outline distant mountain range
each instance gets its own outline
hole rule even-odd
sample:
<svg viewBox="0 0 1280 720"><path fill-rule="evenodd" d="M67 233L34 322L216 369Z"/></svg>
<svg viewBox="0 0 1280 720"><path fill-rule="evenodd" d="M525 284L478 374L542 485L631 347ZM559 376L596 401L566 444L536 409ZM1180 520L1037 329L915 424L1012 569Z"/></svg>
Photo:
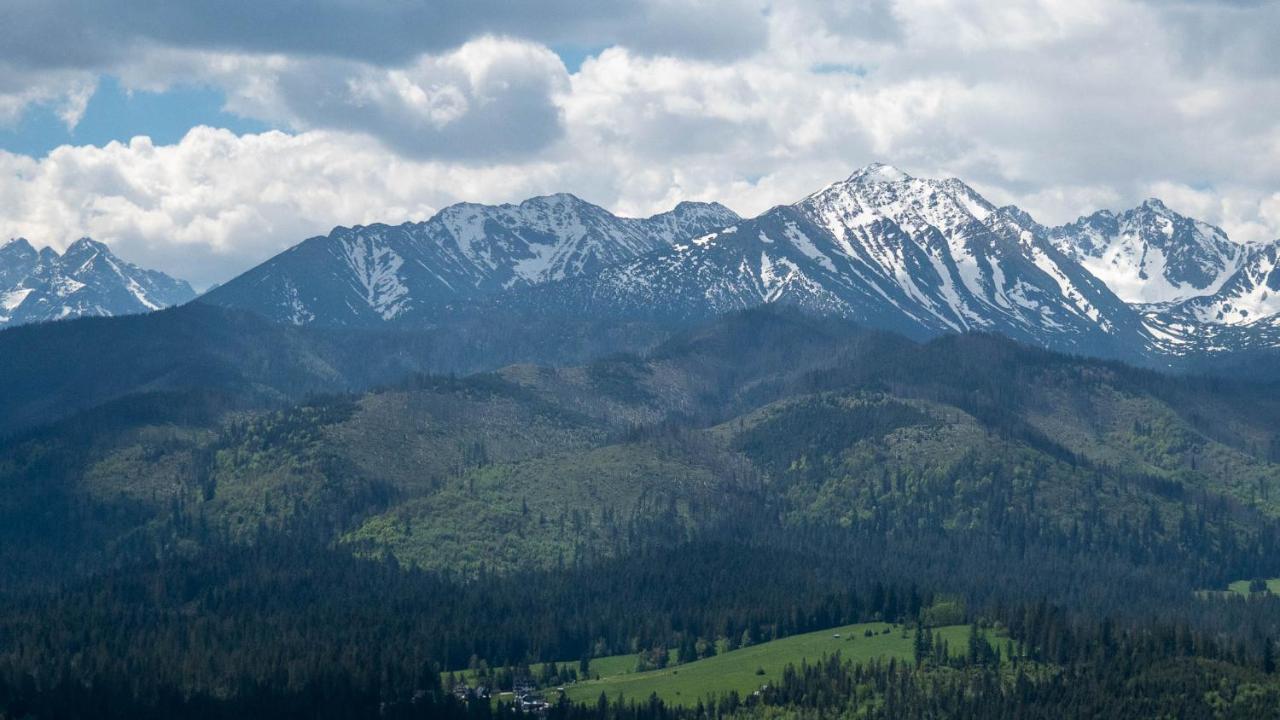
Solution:
<svg viewBox="0 0 1280 720"><path fill-rule="evenodd" d="M37 250L25 239L19 238L0 245L0 327L85 316L110 316L143 313L186 302L195 297L195 293L186 282L172 278L162 272L144 269L119 259L103 244L87 238L78 239L61 255L49 247Z"/></svg>
<svg viewBox="0 0 1280 720"><path fill-rule="evenodd" d="M1271 284L1277 246L1236 244L1220 229L1176 213L1155 198L1125 212L1102 211L1061 227L1045 227L1016 206L997 207L959 179L918 179L888 165L874 164L797 202L745 220L718 204L684 203L667 213L644 219L621 218L568 194L538 197L513 206L454 205L425 222L338 228L327 236L312 238L207 294L202 301L243 309L292 324L359 327L439 325L455 314L513 313L686 323L753 306L778 302L924 338L947 332L991 331L1046 348L1133 360L1217 354L1280 344L1280 306Z"/></svg>
<svg viewBox="0 0 1280 720"><path fill-rule="evenodd" d="M1221 229L1177 214L1157 199L1149 199L1136 208L1118 214L1104 210L1070 224L1049 230L1048 234L1058 248L1104 282L1125 302L1140 304L1170 304L1215 293L1242 267L1249 249L1229 239Z"/></svg>
<svg viewBox="0 0 1280 720"><path fill-rule="evenodd" d="M466 203L449 206L425 222L335 228L329 235L311 238L204 295L205 302L249 310L280 322L334 326L434 323L446 306L528 286L594 274L614 265L735 222L739 217L723 205L685 202L665 213L642 219L622 218L567 193L529 199L517 205L490 206Z"/></svg>
<svg viewBox="0 0 1280 720"><path fill-rule="evenodd" d="M1141 314L1054 246L1021 212L996 208L959 180L916 180L889 166L873 165L792 205L777 207L758 217L575 280L545 284L510 301L571 311L700 319L760 304L784 303L919 337L972 330L995 331L1032 344L1104 355L1125 355L1133 342L1148 345Z"/></svg>
<svg viewBox="0 0 1280 720"><path fill-rule="evenodd" d="M1275 273L1280 243L1235 243L1219 228L1179 214L1154 198L1121 213L1104 210L1058 227L1043 226L1017 206L997 207L959 179L918 179L888 165L872 164L800 201L745 220L719 203L684 203L650 218L623 218L567 193L533 198L516 205L456 204L423 222L345 227L304 241L200 297L203 303L250 311L274 322L323 328L431 328L466 322L476 327L499 316L680 325L759 305L779 303L921 338L952 332L990 331L1045 348L1145 362L1208 357L1280 348L1280 275ZM79 316L137 313L185 302L193 296L186 283L119 261L101 244L84 238L61 255L17 239L0 248L0 326Z"/></svg>
<svg viewBox="0 0 1280 720"><path fill-rule="evenodd" d="M1212 356L1280 345L1280 300L1274 300L1276 244L1245 245L1229 240L1223 230L1178 214L1154 198L1120 214L1104 211L1059 227L1044 227L1016 206L996 207L960 180L915 179L894 168L877 163L792 205L776 207L760 216L593 273L498 296L491 301L509 311L535 306L557 314L696 320L759 304L785 303L922 338L948 332L991 331L1052 349L1140 361Z"/></svg>

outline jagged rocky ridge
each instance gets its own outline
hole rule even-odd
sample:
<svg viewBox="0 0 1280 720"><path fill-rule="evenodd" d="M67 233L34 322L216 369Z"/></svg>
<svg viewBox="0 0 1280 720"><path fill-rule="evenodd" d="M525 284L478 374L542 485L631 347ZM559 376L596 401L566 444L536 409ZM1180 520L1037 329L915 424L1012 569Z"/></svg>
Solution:
<svg viewBox="0 0 1280 720"><path fill-rule="evenodd" d="M1280 345L1280 299L1275 295L1280 286L1280 274L1274 274L1280 242L1247 244L1234 242L1221 229L1174 212L1154 197L1121 214L1102 211L1048 232L1055 243L1144 315L1144 321L1160 354L1189 355L1247 351Z"/></svg>
<svg viewBox="0 0 1280 720"><path fill-rule="evenodd" d="M124 261L112 254L106 245L88 238L77 240L61 255L49 247L37 250L25 239L19 237L0 246L0 327L86 316L109 316L141 313L187 302L196 296L186 281L174 279L159 271L144 269Z"/></svg>
<svg viewBox="0 0 1280 720"><path fill-rule="evenodd" d="M1060 227L1045 227L1016 206L996 207L959 179L917 179L887 165L873 164L799 201L744 220L720 205L684 203L670 212L647 219L620 218L568 194L537 197L514 206L454 205L425 222L338 228L327 236L312 238L204 296L208 302L251 310L274 320L302 325L369 326L438 324L457 314L494 312L685 323L765 303L783 303L921 337L950 332L989 331L1053 349L1134 360L1222 353L1280 345L1280 277L1273 277L1278 246L1233 243L1220 228L1183 216L1154 198L1123 212L1101 211Z"/></svg>
<svg viewBox="0 0 1280 720"><path fill-rule="evenodd" d="M761 216L579 279L548 284L502 300L513 305L535 304L571 313L591 310L623 316L644 315L693 320L763 303L781 302L919 336L976 330L998 332L1025 342L1079 352L1121 356L1151 345L1141 314L1057 248L1044 231L1018 211L997 208L959 180L918 179L885 165L872 165L796 203L772 209Z"/></svg>
<svg viewBox="0 0 1280 720"><path fill-rule="evenodd" d="M1136 304L1171 304L1216 293L1242 266L1249 251L1245 246L1231 241L1221 229L1175 213L1154 197L1133 209L1118 214L1105 210L1049 231L1054 244L1105 283L1124 301Z"/></svg>
<svg viewBox="0 0 1280 720"><path fill-rule="evenodd" d="M433 321L446 305L521 287L585 275L736 221L738 216L723 205L685 202L665 213L642 219L622 218L567 193L529 199L517 205L490 206L468 203L449 206L425 222L335 228L329 235L311 238L206 294L202 301L251 310L274 320L296 324L354 326Z"/></svg>
<svg viewBox="0 0 1280 720"><path fill-rule="evenodd" d="M493 300L510 311L531 306L568 315L589 312L623 318L643 317L690 321L764 303L784 303L922 337L948 332L989 331L1057 350L1136 360L1212 355L1280 346L1280 275L1273 274L1280 244L1235 244L1221 229L1178 214L1154 198L1122 213L1103 211L1059 227L1045 227L1016 206L997 208L959 179L916 179L890 166L874 164L792 205L775 207L763 215L586 276L543 285Z"/></svg>
<svg viewBox="0 0 1280 720"><path fill-rule="evenodd" d="M1228 276L1213 293L1190 298L1180 303L1149 308L1146 312L1148 326L1158 333L1163 351L1181 355L1211 355L1234 352L1253 351L1280 347L1280 273L1276 272L1280 250L1280 242L1245 246L1239 268Z"/></svg>

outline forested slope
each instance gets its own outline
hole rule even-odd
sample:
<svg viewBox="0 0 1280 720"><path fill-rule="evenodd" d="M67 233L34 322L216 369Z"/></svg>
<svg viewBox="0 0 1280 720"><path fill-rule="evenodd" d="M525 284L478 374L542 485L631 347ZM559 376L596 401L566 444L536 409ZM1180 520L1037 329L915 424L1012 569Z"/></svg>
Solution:
<svg viewBox="0 0 1280 720"><path fill-rule="evenodd" d="M1272 395L1256 386L1158 373L1034 350L985 334L922 343L775 309L744 313L682 332L641 355L612 355L574 368L518 365L467 377L421 375L371 391L265 405L234 386L132 393L45 427L13 435L0 446L0 555L11 579L0 595L0 700L90 702L107 688L136 713L200 707L215 716L256 701L299 709L326 697L352 712L437 694L433 672L474 662L507 665L761 639L873 619L923 623L927 609L949 597L963 619L1006 624L1024 608L1051 607L1062 632L1097 632L1103 619L1140 637L1156 623L1231 648L1202 659L1260 668L1280 625L1274 600L1225 601L1193 592L1243 578L1280 576L1276 449L1280 415ZM1068 669L1083 656L1072 649L1053 662Z"/></svg>

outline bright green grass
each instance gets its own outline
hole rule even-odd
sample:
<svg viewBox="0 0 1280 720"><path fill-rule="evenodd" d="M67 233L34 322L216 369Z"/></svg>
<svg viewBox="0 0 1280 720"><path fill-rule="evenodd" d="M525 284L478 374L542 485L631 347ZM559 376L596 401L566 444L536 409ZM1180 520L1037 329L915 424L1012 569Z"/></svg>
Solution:
<svg viewBox="0 0 1280 720"><path fill-rule="evenodd" d="M1249 580L1240 580L1229 584L1228 591L1244 596L1249 596ZM1280 578L1267 579L1267 587L1270 593L1280 595Z"/></svg>
<svg viewBox="0 0 1280 720"><path fill-rule="evenodd" d="M1248 589L1251 581L1247 580L1239 580L1229 584L1228 590L1198 590L1194 592L1198 598L1206 600L1213 599L1227 599L1251 596ZM1280 577L1266 580L1269 592L1274 595L1280 595Z"/></svg>
<svg viewBox="0 0 1280 720"><path fill-rule="evenodd" d="M629 700L644 701L654 692L668 704L690 706L709 696L716 696L735 690L745 696L779 676L788 664L798 665L804 660L814 662L838 652L845 660L864 661L879 658L909 659L913 652L913 632L909 630L904 638L901 626L891 626L883 623L853 625L789 637L725 653L706 659L660 670L607 677L601 672L601 679L566 686L566 694L572 702L593 703L603 691L611 701L620 695ZM947 641L953 653L966 650L969 627L960 625L936 629ZM870 638L863 635L869 627L875 633ZM764 669L764 675L757 674L758 669Z"/></svg>
<svg viewBox="0 0 1280 720"><path fill-rule="evenodd" d="M598 675L602 678L612 677L636 672L639 658L634 654L627 654L590 659L589 665L589 674L593 677Z"/></svg>

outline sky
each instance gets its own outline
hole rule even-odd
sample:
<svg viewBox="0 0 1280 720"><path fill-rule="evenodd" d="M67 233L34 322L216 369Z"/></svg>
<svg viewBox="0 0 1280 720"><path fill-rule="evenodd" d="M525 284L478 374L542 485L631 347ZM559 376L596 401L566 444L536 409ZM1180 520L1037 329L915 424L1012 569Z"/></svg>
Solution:
<svg viewBox="0 0 1280 720"><path fill-rule="evenodd" d="M422 220L454 201L515 202L539 194L569 192L623 215L649 215L686 200L719 201L747 216L803 197L873 161L888 162L920 177L960 177L998 204L1016 203L1045 224L1059 224L1103 208L1120 210L1156 195L1177 211L1220 225L1238 242L1280 239L1280 42L1280 3L1267 0L617 0L608 3L558 0L5 0L0 3L0 240L19 236L59 250L86 234L107 243L123 258L208 287L335 225Z"/></svg>

